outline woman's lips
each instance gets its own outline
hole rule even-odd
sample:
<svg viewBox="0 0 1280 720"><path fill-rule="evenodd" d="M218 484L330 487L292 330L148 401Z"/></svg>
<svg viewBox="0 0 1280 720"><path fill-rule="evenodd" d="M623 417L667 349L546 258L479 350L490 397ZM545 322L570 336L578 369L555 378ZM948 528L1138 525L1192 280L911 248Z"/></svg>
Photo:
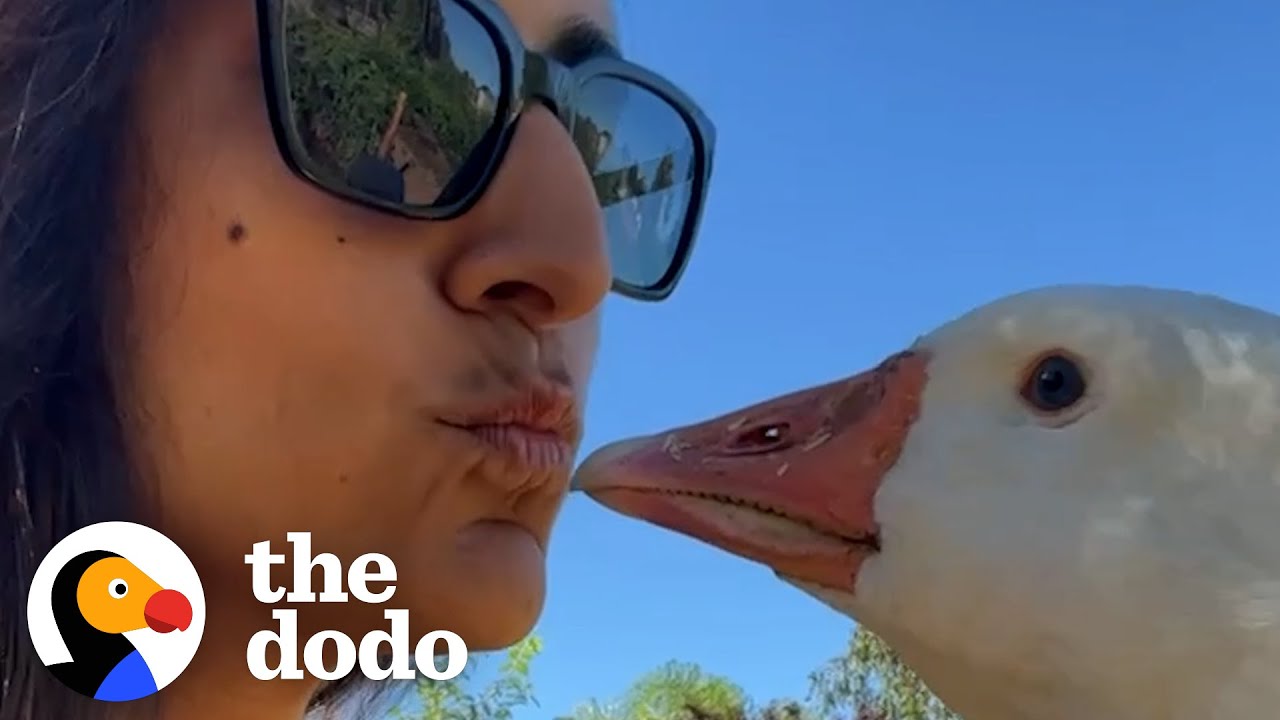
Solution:
<svg viewBox="0 0 1280 720"><path fill-rule="evenodd" d="M526 470L543 472L571 468L577 440L581 433L580 420L575 396L568 387L546 380L529 384L498 403L449 412L438 416L438 422L449 428L465 433L479 444Z"/></svg>
<svg viewBox="0 0 1280 720"><path fill-rule="evenodd" d="M573 448L560 434L517 424L480 424L465 426L451 426L468 434L522 466L534 470L548 470L570 467L574 454Z"/></svg>

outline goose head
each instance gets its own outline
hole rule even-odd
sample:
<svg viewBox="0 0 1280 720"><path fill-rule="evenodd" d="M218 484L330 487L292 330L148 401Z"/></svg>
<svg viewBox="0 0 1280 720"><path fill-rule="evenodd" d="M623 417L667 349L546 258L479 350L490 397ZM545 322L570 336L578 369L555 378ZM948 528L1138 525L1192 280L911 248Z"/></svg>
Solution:
<svg viewBox="0 0 1280 720"><path fill-rule="evenodd" d="M1280 697L1280 523L1280 318L1220 299L1176 291L1126 287L1073 286L1041 289L996 300L936 329L868 371L682 427L605 446L585 460L574 484L601 504L767 566L785 580L884 637L951 708L974 720L1113 718L1250 718L1274 715Z"/></svg>

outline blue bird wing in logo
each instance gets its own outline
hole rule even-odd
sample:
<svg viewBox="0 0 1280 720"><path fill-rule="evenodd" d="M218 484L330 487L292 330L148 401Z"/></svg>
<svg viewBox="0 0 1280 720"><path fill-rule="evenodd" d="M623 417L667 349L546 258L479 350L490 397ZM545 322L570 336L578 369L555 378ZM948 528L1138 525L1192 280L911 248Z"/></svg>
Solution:
<svg viewBox="0 0 1280 720"><path fill-rule="evenodd" d="M143 656L135 650L118 663L109 673L103 681L93 697L98 700L117 702L131 701L151 695L159 690L153 675Z"/></svg>

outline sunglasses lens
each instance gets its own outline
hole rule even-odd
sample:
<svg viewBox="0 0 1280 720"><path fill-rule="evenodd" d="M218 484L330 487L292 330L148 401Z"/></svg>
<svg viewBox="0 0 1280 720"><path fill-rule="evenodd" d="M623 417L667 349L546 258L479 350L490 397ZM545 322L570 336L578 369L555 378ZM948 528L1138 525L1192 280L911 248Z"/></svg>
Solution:
<svg viewBox="0 0 1280 720"><path fill-rule="evenodd" d="M500 59L488 29L464 7L448 0L284 0L286 90L296 139L294 153L300 163L325 183L408 206L431 207L449 203L466 190L486 159L478 150L494 127L500 92Z"/></svg>
<svg viewBox="0 0 1280 720"><path fill-rule="evenodd" d="M632 82L611 76L602 76L589 80L579 91L580 110L574 126L575 141L585 158L603 209L615 279L637 289L655 289L667 283L679 260L685 225L693 199L695 174L698 170L692 131L683 116L664 98Z"/></svg>
<svg viewBox="0 0 1280 720"><path fill-rule="evenodd" d="M508 100L502 87L500 43L470 5L452 0L281 0L284 34L282 75L293 160L327 187L412 208L427 209L452 205L473 189L489 162L496 139L499 113ZM669 283L683 258L687 221L692 206L700 159L690 123L667 99L629 79L601 74L580 85L572 133L592 175L604 216L616 281L638 290L659 290Z"/></svg>

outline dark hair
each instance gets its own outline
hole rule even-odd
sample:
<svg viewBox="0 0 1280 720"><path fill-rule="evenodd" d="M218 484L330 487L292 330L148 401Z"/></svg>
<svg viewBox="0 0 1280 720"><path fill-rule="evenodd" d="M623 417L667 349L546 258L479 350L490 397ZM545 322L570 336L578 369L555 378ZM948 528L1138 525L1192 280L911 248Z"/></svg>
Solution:
<svg viewBox="0 0 1280 720"><path fill-rule="evenodd" d="M126 447L111 365L123 330L111 322L126 279L121 236L124 207L137 202L138 180L121 172L128 161L132 170L139 145L131 121L135 85L165 4L159 0L0 0L0 484L6 520L0 534L0 720L85 719L103 717L109 704L87 701L62 686L39 662L29 636L26 615L27 591L37 565L54 544L75 530L96 522L134 518L141 498ZM348 683L335 683L317 695L316 705L335 703Z"/></svg>
<svg viewBox="0 0 1280 720"><path fill-rule="evenodd" d="M105 520L130 518L136 499L108 362L107 295L123 271L116 240L122 186L116 182L125 144L131 85L142 59L157 3L146 0L0 0L0 277L0 486L7 507L0 567L0 720L101 717L103 703L91 703L63 687L40 663L29 638L26 617L27 590L38 563L57 541L82 526Z"/></svg>

